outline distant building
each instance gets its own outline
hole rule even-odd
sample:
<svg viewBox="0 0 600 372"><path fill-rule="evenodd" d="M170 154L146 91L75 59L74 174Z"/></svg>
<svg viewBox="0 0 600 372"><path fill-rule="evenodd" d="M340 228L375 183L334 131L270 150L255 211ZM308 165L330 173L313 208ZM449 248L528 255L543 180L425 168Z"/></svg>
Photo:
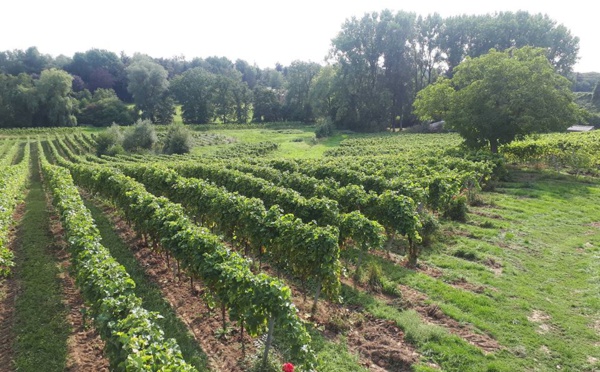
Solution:
<svg viewBox="0 0 600 372"><path fill-rule="evenodd" d="M428 128L430 132L442 132L444 128L445 121L441 120L443 121L440 121L432 123L429 124L429 128Z"/></svg>
<svg viewBox="0 0 600 372"><path fill-rule="evenodd" d="M594 128L596 127L592 126L575 125L570 127L566 130L569 132L588 132L594 130Z"/></svg>

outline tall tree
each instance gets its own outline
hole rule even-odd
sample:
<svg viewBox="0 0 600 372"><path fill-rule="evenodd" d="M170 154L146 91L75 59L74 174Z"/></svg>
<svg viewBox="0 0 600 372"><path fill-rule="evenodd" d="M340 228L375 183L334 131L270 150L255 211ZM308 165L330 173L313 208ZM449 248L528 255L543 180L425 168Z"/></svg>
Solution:
<svg viewBox="0 0 600 372"><path fill-rule="evenodd" d="M155 123L166 123L171 122L174 112L174 104L172 100L169 96L169 82L167 79L168 73L162 66L152 61L149 57L139 55L134 57L134 61L126 69L128 80L128 91L132 94L137 110L141 112L142 119L148 119Z"/></svg>
<svg viewBox="0 0 600 372"><path fill-rule="evenodd" d="M256 65L252 66L244 60L238 59L235 63L235 69L242 74L242 81L246 83L250 89L254 89L257 84L258 80L259 69Z"/></svg>
<svg viewBox="0 0 600 372"><path fill-rule="evenodd" d="M338 72L338 65L329 65L321 68L319 72L312 81L312 85L310 91L310 102L316 118L336 118L336 106L335 102L336 96L336 76Z"/></svg>
<svg viewBox="0 0 600 372"><path fill-rule="evenodd" d="M451 79L442 79L419 92L415 105L415 111L423 121L442 117L449 127L455 129L465 140L466 144L472 147L489 146L492 152L497 152L499 145L509 142L518 137L533 133L563 130L579 120L579 110L574 102L569 80L556 73L546 56L546 50L539 48L525 47L501 52L492 49L488 54L475 58L468 58L456 67L454 75Z"/></svg>
<svg viewBox="0 0 600 372"><path fill-rule="evenodd" d="M466 56L477 57L486 53L492 48L499 50L504 50L515 47L531 46L544 48L548 59L558 72L565 76L569 74L576 61L579 48L579 38L572 36L567 28L551 19L546 15L538 14L533 15L525 11L514 12L502 12L491 15L465 15L447 18L445 22L443 49L447 57L450 73Z"/></svg>
<svg viewBox="0 0 600 372"><path fill-rule="evenodd" d="M416 34L416 16L412 13L400 12L393 14L389 11L383 11L378 29L381 34L381 53L383 58L384 84L390 94L389 112L390 116L389 121L393 130L399 122L401 128L403 119L410 111L414 92L417 83L413 77L418 75L417 66L414 62L414 49Z"/></svg>
<svg viewBox="0 0 600 372"><path fill-rule="evenodd" d="M35 92L34 81L30 75L23 73L16 76L0 74L0 127L4 128L11 127L27 127L32 125L34 115L37 108L37 97Z"/></svg>
<svg viewBox="0 0 600 372"><path fill-rule="evenodd" d="M35 84L38 101L38 111L45 125L52 126L74 126L78 124L74 114L75 106L75 99L71 96L72 92L72 76L63 70L53 69L42 71L39 79Z"/></svg>
<svg viewBox="0 0 600 372"><path fill-rule="evenodd" d="M91 49L87 51L75 53L70 63L64 69L72 74L80 77L85 83L85 87L93 93L97 89L114 89L124 69L124 65L119 57L114 53L106 50L98 49Z"/></svg>
<svg viewBox="0 0 600 372"><path fill-rule="evenodd" d="M384 79L381 67L382 55L380 47L382 34L377 31L380 18L378 13L365 14L360 20L354 17L344 23L340 32L332 41L332 53L340 66L337 83L339 100L335 120L338 127L361 131L375 131L384 129L387 125L389 102L389 92L383 87Z"/></svg>
<svg viewBox="0 0 600 372"><path fill-rule="evenodd" d="M253 121L258 122L273 122L282 120L281 113L282 106L279 91L269 87L258 85L253 89Z"/></svg>
<svg viewBox="0 0 600 372"><path fill-rule="evenodd" d="M286 114L286 118L294 121L309 122L313 122L315 118L310 100L310 92L313 79L317 76L321 67L318 63L310 62L294 61L287 69L287 82L286 105L285 110Z"/></svg>
<svg viewBox="0 0 600 372"><path fill-rule="evenodd" d="M185 123L205 124L210 122L214 116L213 93L216 76L201 67L197 67L187 71L173 80L171 84L171 89L176 99L182 106L182 118Z"/></svg>
<svg viewBox="0 0 600 372"><path fill-rule="evenodd" d="M591 101L592 105L600 109L600 79L596 84L596 85L593 91Z"/></svg>

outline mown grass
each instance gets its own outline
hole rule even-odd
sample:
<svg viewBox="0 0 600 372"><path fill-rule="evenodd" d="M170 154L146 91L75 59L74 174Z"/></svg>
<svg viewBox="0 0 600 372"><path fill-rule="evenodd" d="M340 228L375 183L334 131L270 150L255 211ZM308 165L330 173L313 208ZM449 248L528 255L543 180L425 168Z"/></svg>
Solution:
<svg viewBox="0 0 600 372"><path fill-rule="evenodd" d="M19 241L15 258L15 277L18 284L18 289L15 307L14 340L14 371L64 371L67 357L67 339L71 331L70 326L67 322L67 312L59 279L60 271L52 251L56 249L49 225L49 215L36 161L37 157L34 150L32 159L35 166L32 170L32 179L29 192L25 200L25 213L20 224L17 237Z"/></svg>
<svg viewBox="0 0 600 372"><path fill-rule="evenodd" d="M447 314L459 321L472 324L477 330L491 334L504 348L495 354L493 363L479 370L546 370L595 371L600 368L598 360L600 336L597 329L600 317L600 181L592 179L585 179L543 172L525 172L513 170L514 182L499 183L496 192L482 194L488 205L471 208L469 223L463 224L444 221L442 236L432 249L422 257L422 262L442 269L443 276L436 278L398 266L380 257L370 256L370 260L377 262L390 280L413 287L424 293ZM438 340L439 346L447 349L444 354L452 357L440 363L445 370L466 370L458 363L466 356L448 342ZM452 284L461 281L483 286L483 293L475 293ZM368 306L373 306L370 300L364 299L358 302Z"/></svg>
<svg viewBox="0 0 600 372"><path fill-rule="evenodd" d="M337 133L330 137L321 139L316 139L313 127L302 126L297 128L289 129L240 129L212 130L208 133L216 133L235 138L242 143L256 143L266 141L277 143L280 149L269 156L276 157L301 158L317 158L322 157L324 152L339 145L339 143L345 139L364 135L358 134ZM230 145L213 146L199 147L194 149L194 153L199 154L210 153Z"/></svg>
<svg viewBox="0 0 600 372"><path fill-rule="evenodd" d="M112 256L124 267L136 284L135 292L143 301L142 305L145 309L160 313L162 318L155 320L163 330L167 338L174 338L180 347L185 360L196 367L200 371L209 371L206 356L184 323L179 319L171 306L164 298L160 289L146 274L144 269L137 260L131 250L115 231L112 223L95 204L86 199L85 205L91 212L102 238L102 244L109 249Z"/></svg>

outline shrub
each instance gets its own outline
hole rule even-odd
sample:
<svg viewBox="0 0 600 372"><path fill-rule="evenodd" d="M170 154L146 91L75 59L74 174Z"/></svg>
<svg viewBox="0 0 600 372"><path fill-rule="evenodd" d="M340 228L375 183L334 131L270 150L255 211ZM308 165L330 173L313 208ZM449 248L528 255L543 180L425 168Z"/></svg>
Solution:
<svg viewBox="0 0 600 372"><path fill-rule="evenodd" d="M135 124L135 125L127 130L123 142L123 147L126 151L133 152L137 152L141 150L151 150L158 140L154 127L150 120L144 119L145 120L139 119Z"/></svg>
<svg viewBox="0 0 600 372"><path fill-rule="evenodd" d="M426 247L430 244L434 235L439 229L439 224L436 218L433 214L423 210L419 212L419 219L421 223L421 227L418 230L419 234L422 238L422 245Z"/></svg>
<svg viewBox="0 0 600 372"><path fill-rule="evenodd" d="M122 145L124 138L123 134L119 126L113 123L111 127L102 132L96 136L95 140L97 144L96 149L96 153L98 156L103 155L114 155L116 150L121 149L122 151Z"/></svg>
<svg viewBox="0 0 600 372"><path fill-rule="evenodd" d="M166 154L184 154L190 152L193 144L191 131L183 125L170 125L167 135L164 142L163 152Z"/></svg>
<svg viewBox="0 0 600 372"><path fill-rule="evenodd" d="M467 218L467 197L463 194L459 194L453 197L452 197L445 209L444 213L444 217L448 218L455 221L466 222Z"/></svg>
<svg viewBox="0 0 600 372"><path fill-rule="evenodd" d="M121 101L116 97L113 98L107 98L91 102L84 107L79 115L77 115L78 122L85 124L90 124L96 126L109 126L113 121L124 125L129 125L133 123L134 113Z"/></svg>
<svg viewBox="0 0 600 372"><path fill-rule="evenodd" d="M330 120L325 120L323 121L318 123L316 128L315 133L316 138L323 138L331 136L333 133L333 125Z"/></svg>

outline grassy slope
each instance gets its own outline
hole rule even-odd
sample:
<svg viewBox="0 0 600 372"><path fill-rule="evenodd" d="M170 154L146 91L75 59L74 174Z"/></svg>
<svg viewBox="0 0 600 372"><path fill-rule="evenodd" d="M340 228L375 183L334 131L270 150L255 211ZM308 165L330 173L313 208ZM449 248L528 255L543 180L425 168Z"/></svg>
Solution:
<svg viewBox="0 0 600 372"><path fill-rule="evenodd" d="M596 225L600 220L600 182L579 180L570 176L552 175L540 172L526 173L517 170L512 174L517 182L501 183L496 192L483 194L495 207L472 207L471 222L467 224L448 224L444 227L453 234L437 245L437 251L428 256L428 261L444 269L446 282L462 278L486 288L483 294L471 293L421 275L408 275L401 281L421 290L438 302L443 310L457 319L469 322L494 336L506 349L497 354L499 361L515 370L550 370L593 371L600 367L592 357L598 355L599 334L593 328L600 312L600 260L600 229ZM496 275L483 263L491 258L503 265L502 275Z"/></svg>
<svg viewBox="0 0 600 372"><path fill-rule="evenodd" d="M67 338L70 332L70 327L66 321L66 308L62 301L62 293L58 279L59 269L52 253L53 245L53 238L49 229L49 217L36 163L37 157L32 156L36 166L32 173L31 189L25 200L26 209L18 232L20 241L16 254L15 276L19 284L16 304L14 333L16 337L15 344L15 368L19 371L39 371L42 365L44 371L63 371L66 363L67 349Z"/></svg>

